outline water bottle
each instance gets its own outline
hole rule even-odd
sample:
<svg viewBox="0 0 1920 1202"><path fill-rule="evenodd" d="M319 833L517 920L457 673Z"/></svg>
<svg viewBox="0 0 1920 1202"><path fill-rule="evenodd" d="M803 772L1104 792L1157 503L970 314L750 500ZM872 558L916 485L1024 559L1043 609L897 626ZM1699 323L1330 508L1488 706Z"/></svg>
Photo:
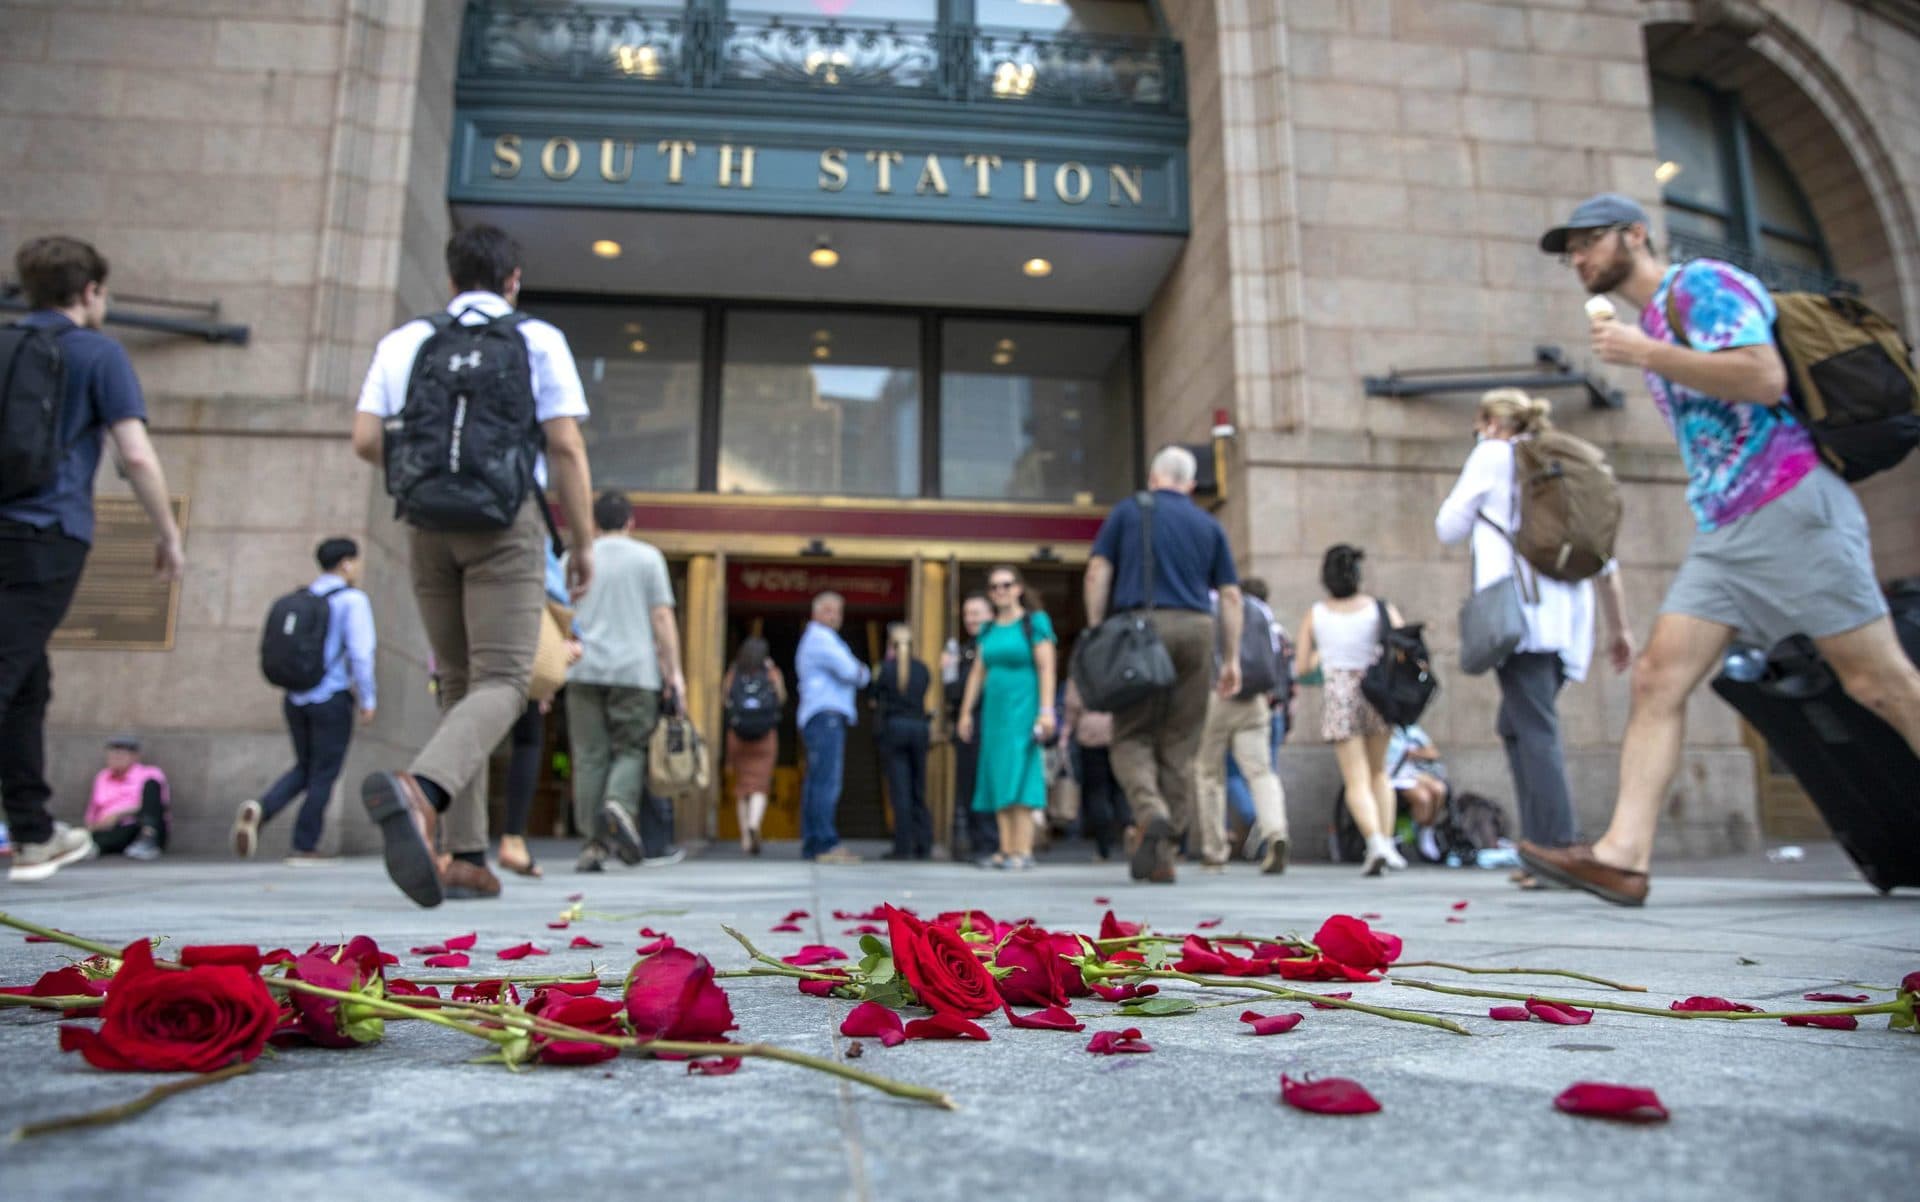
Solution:
<svg viewBox="0 0 1920 1202"><path fill-rule="evenodd" d="M1729 679L1741 683L1753 683L1763 679L1767 670L1767 655L1761 648L1747 645L1736 645L1727 652L1723 661L1723 672Z"/></svg>

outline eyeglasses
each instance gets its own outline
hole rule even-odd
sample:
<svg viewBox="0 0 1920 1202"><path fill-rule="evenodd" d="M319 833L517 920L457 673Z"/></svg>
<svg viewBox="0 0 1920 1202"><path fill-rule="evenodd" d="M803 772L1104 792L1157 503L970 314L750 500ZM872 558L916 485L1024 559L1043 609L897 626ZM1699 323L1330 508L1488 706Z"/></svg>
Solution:
<svg viewBox="0 0 1920 1202"><path fill-rule="evenodd" d="M1567 239L1564 250L1559 257L1562 264L1570 264L1574 256L1591 250L1609 236L1629 227L1621 225L1614 225L1601 228L1571 233Z"/></svg>
<svg viewBox="0 0 1920 1202"><path fill-rule="evenodd" d="M988 588L993 591L997 591L1011 589L1018 587L1016 582L1012 580L1001 580L989 582Z"/></svg>

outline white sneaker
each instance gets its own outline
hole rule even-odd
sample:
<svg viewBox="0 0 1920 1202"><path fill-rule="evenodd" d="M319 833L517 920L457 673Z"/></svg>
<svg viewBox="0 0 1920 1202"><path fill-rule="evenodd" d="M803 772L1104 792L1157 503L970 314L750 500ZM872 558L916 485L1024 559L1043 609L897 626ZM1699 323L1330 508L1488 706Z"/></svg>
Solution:
<svg viewBox="0 0 1920 1202"><path fill-rule="evenodd" d="M684 849L676 847L664 855L643 857L640 862L643 867L664 867L679 863L687 857Z"/></svg>
<svg viewBox="0 0 1920 1202"><path fill-rule="evenodd" d="M1382 853L1387 867L1392 870L1406 870L1409 866L1408 861L1401 855L1395 842L1390 838L1385 840Z"/></svg>
<svg viewBox="0 0 1920 1202"><path fill-rule="evenodd" d="M163 853L155 835L143 829L134 842L127 847L123 854L128 859L141 862L150 862L159 859Z"/></svg>
<svg viewBox="0 0 1920 1202"><path fill-rule="evenodd" d="M231 832L231 843L234 853L238 858L249 859L256 853L259 841L259 829L263 819L263 811L258 801L250 799L242 803L238 809Z"/></svg>
<svg viewBox="0 0 1920 1202"><path fill-rule="evenodd" d="M46 880L63 867L97 856L98 850L89 832L57 821L51 836L44 843L21 843L16 846L13 865L9 872L9 882L28 883Z"/></svg>

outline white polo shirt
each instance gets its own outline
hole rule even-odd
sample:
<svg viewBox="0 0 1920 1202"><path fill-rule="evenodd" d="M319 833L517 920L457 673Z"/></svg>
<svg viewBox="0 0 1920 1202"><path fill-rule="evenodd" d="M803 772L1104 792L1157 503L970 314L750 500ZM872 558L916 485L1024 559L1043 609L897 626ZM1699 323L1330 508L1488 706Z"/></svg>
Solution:
<svg viewBox="0 0 1920 1202"><path fill-rule="evenodd" d="M538 318L527 318L516 327L528 348L537 419L541 423L564 416L586 421L589 412L578 370L563 332ZM408 383L420 348L434 332L431 321L415 318L392 331L378 342L356 409L384 419L397 415L405 405ZM446 307L466 325L475 325L513 312L513 307L501 296L486 290L460 293ZM535 476L543 488L548 480L544 454L536 461Z"/></svg>

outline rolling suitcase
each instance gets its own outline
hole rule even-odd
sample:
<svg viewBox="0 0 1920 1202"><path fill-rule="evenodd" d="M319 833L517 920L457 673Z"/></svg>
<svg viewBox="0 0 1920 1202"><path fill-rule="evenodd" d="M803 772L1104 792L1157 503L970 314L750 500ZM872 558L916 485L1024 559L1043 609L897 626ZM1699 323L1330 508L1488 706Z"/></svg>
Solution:
<svg viewBox="0 0 1920 1202"><path fill-rule="evenodd" d="M1893 728L1846 695L1810 640L1796 635L1769 651L1756 679L1740 680L1724 671L1711 683L1715 692L1735 708L1757 731L1792 772L1868 881L1883 893L1900 886L1920 887L1920 759ZM1905 581L1889 589L1895 627L1909 658L1920 664L1920 582Z"/></svg>

